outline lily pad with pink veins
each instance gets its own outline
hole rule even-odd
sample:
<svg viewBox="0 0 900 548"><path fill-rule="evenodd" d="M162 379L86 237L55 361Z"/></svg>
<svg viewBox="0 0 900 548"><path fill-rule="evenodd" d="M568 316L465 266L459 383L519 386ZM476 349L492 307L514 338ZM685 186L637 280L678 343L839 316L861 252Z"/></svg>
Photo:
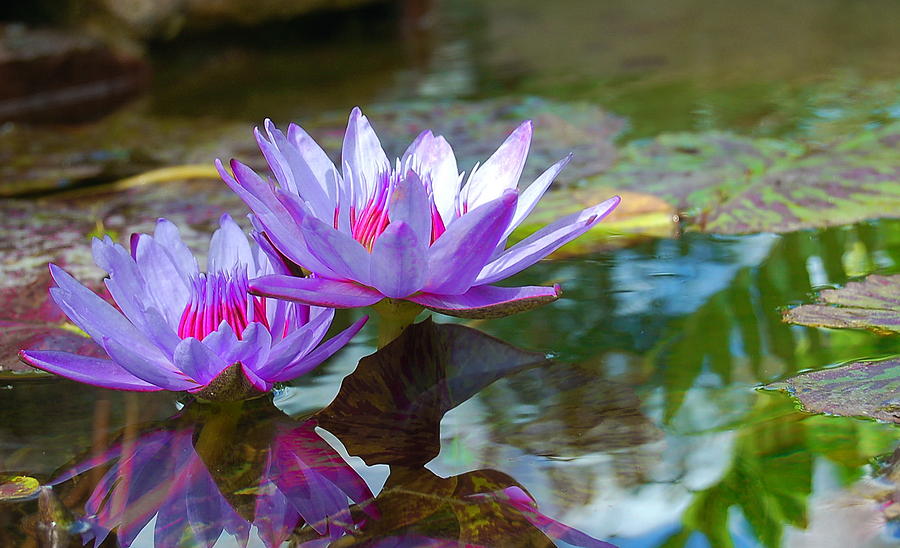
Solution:
<svg viewBox="0 0 900 548"><path fill-rule="evenodd" d="M885 334L900 333L900 275L883 276L879 275L871 275L863 280L849 283L844 288L824 290L819 295L819 303L806 304L787 310L784 314L784 322L819 327L844 328L862 328Z"/></svg>
<svg viewBox="0 0 900 548"><path fill-rule="evenodd" d="M809 372L784 381L770 384L765 388L786 391L800 402L806 411L836 415L864 417L900 423L900 358L895 357L881 361L865 361L855 362L833 368Z"/></svg>
<svg viewBox="0 0 900 548"><path fill-rule="evenodd" d="M635 142L624 147L619 161L612 170L591 180L594 184L637 190L660 197L676 207L686 220L686 227L702 231L727 234L766 232L782 232L847 224L869 219L900 216L900 122L875 129L861 129L857 133L823 146L799 142L742 137L722 132L665 134L652 140Z"/></svg>

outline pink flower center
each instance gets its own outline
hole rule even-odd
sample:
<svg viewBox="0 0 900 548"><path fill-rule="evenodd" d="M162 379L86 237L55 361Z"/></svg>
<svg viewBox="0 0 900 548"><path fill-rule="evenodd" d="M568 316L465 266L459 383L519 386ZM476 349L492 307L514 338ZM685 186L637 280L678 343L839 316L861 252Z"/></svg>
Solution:
<svg viewBox="0 0 900 548"><path fill-rule="evenodd" d="M202 273L191 280L191 292L189 300L181 316L178 327L178 335L182 338L193 337L201 341L211 333L217 330L222 321L226 321L240 339L245 328L252 322L258 322L269 328L266 313L266 304L265 299L249 295L246 271L236 269L230 272Z"/></svg>
<svg viewBox="0 0 900 548"><path fill-rule="evenodd" d="M373 193L359 210L353 205L350 209L350 225L352 237L363 245L367 250L371 251L377 238L383 233L391 221L389 212L391 200L394 190L403 177L407 170L400 171L399 165L397 169L384 172L379 175ZM429 183L423 178L429 200L432 230L429 244L433 243L445 230L445 226L434 202L432 190ZM338 212L335 212L335 227L337 227Z"/></svg>

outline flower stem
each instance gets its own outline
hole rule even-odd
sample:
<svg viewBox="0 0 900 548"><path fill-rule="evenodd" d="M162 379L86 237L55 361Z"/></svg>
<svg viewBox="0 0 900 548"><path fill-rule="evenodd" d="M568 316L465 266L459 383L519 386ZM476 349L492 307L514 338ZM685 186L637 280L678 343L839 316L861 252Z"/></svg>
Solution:
<svg viewBox="0 0 900 548"><path fill-rule="evenodd" d="M234 433L241 416L243 401L223 403L206 404L204 410L208 415L202 426L195 445L195 451L207 462L215 462L220 453L234 438Z"/></svg>
<svg viewBox="0 0 900 548"><path fill-rule="evenodd" d="M420 305L408 301L386 298L371 306L379 316L378 326L377 347L381 349L400 335L406 327L412 324L417 316L425 308Z"/></svg>

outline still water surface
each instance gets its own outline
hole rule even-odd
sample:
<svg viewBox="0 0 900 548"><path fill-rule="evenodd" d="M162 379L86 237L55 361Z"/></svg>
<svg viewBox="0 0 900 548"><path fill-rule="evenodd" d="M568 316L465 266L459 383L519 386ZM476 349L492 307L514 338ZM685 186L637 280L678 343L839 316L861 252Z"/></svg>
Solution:
<svg viewBox="0 0 900 548"><path fill-rule="evenodd" d="M822 330L782 324L783 308L810 300L818 289L839 286L866 273L900 273L900 222L883 221L817 231L725 237L688 233L676 239L650 240L628 248L536 265L513 282L562 284L565 298L542 309L504 319L466 324L517 347L554 356L553 363L507 375L450 409L439 423L440 452L424 466L442 479L486 469L506 473L533 495L542 513L592 536L626 547L681 546L855 546L882 533L875 502L850 490L898 442L897 428L876 422L802 414L785 395L757 390L761 385L808 368L900 353L899 340L856 330ZM417 26L398 30L390 16L345 25L285 44L276 37L222 42L220 35L157 47L158 78L149 99L155 114L203 114L236 121L296 115L386 100L473 98L524 93L595 102L630 120L622 142L673 130L727 129L747 134L803 137L809 128L826 123L876 122L900 116L894 85L900 37L896 30L900 9L895 1L708 3L681 0L677 2L568 2L563 8L547 2L447 2ZM163 395L125 395L60 381L10 383L0 399L0 469L48 480L70 465L115 443L123 427L129 440L179 411L175 398ZM374 351L374 332L367 331L332 361L277 394L276 405L300 419L328 405L359 359ZM38 505L33 501L0 508L0 545L24 543ZM347 458L375 495L407 469ZM84 502L90 488L66 487L66 503ZM387 437L374 441L395 457L408 449ZM135 546L152 545L152 526L136 533ZM341 435L319 432L340 451L347 442Z"/></svg>

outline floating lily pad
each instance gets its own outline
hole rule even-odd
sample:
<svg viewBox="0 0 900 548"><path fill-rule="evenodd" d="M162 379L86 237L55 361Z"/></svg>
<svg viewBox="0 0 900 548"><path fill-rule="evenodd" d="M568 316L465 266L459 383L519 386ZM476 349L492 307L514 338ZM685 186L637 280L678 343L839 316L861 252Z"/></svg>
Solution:
<svg viewBox="0 0 900 548"><path fill-rule="evenodd" d="M900 124L895 123L875 130L868 129L842 141L818 149L796 142L741 137L721 132L665 134L653 140L636 142L624 148L621 161L607 173L592 179L593 184L636 190L663 198L688 216L689 226L705 231L719 233L786 232L806 228L842 225L866 219L900 216Z"/></svg>
<svg viewBox="0 0 900 548"><path fill-rule="evenodd" d="M40 488L40 482L34 478L28 476L16 475L0 475L0 502L6 502L31 498L35 496Z"/></svg>
<svg viewBox="0 0 900 548"><path fill-rule="evenodd" d="M690 210L702 211L713 208L730 195L746 185L752 178L763 174L780 162L800 156L805 151L802 146L788 142L771 139L754 139L721 132L664 134L654 139L632 142L623 149L621 159L614 169L596 180L597 184L649 193L662 198L683 211Z"/></svg>
<svg viewBox="0 0 900 548"><path fill-rule="evenodd" d="M784 321L807 326L841 328L863 328L882 333L900 333L900 275L885 276L873 275L862 281L848 283L844 288L824 290L819 295L819 303L802 305L784 312Z"/></svg>
<svg viewBox="0 0 900 548"><path fill-rule="evenodd" d="M805 373L782 382L772 383L766 388L787 391L802 404L806 411L836 415L866 417L900 423L900 358L894 358L876 362L868 361L852 363L838 367Z"/></svg>
<svg viewBox="0 0 900 548"><path fill-rule="evenodd" d="M899 216L900 211L900 156L886 158L879 142L871 142L872 153L833 151L816 154L783 169L778 169L760 178L715 209L706 219L705 230L718 233L785 232L804 228L843 225L873 218ZM892 153L900 155L900 147L891 145Z"/></svg>

